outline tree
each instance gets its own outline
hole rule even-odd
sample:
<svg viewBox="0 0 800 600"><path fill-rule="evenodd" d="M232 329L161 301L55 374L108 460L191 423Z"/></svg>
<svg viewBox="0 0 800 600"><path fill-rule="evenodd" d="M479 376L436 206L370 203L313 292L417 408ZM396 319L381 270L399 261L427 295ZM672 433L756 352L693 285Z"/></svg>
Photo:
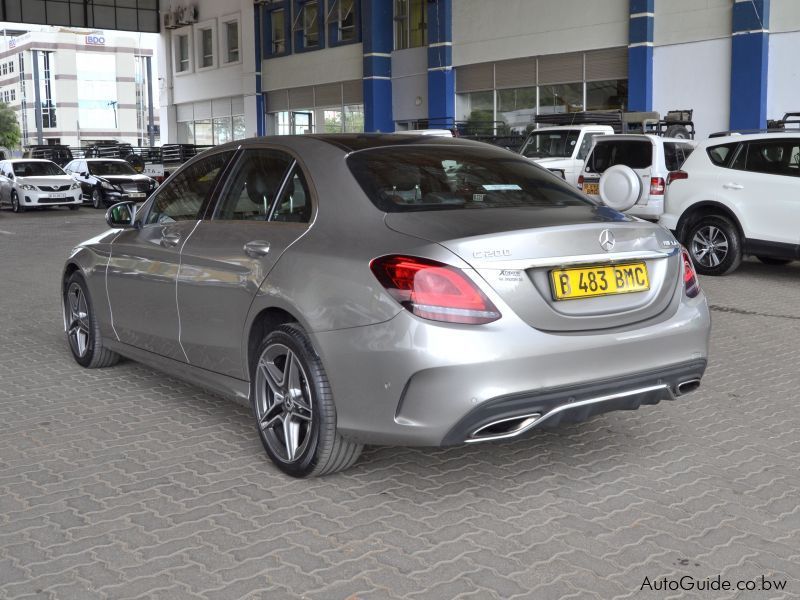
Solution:
<svg viewBox="0 0 800 600"><path fill-rule="evenodd" d="M15 111L10 108L8 104L0 103L0 145L10 149L19 147L21 138L21 134Z"/></svg>

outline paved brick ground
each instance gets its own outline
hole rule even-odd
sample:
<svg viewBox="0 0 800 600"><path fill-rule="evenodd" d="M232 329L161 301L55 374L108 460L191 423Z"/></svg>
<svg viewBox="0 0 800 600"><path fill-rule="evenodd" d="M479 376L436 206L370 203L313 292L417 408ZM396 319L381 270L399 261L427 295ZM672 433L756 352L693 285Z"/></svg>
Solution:
<svg viewBox="0 0 800 600"><path fill-rule="evenodd" d="M675 598L680 592L639 592L645 578L721 576L734 581L754 578L789 579L786 592L703 593L702 598L800 598L800 451L798 397L800 350L800 264L778 269L748 261L734 277L702 281L714 308L713 356L702 390L686 399L631 413L615 413L515 442L443 450L369 449L354 469L337 476L298 482L279 475L265 458L246 410L129 361L107 370L85 371L74 364L61 334L58 281L62 261L72 245L102 229L102 213L85 208L75 213L58 210L24 215L0 214L0 598L270 598Z"/></svg>

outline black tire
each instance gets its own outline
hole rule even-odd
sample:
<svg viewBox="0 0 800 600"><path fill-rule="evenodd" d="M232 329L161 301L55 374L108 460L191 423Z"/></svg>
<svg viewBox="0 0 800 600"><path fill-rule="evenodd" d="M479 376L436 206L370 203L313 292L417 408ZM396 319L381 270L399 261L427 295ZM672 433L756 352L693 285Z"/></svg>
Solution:
<svg viewBox="0 0 800 600"><path fill-rule="evenodd" d="M667 127L664 134L665 137L680 139L690 139L691 136L687 128L684 125L674 124Z"/></svg>
<svg viewBox="0 0 800 600"><path fill-rule="evenodd" d="M11 202L12 212L17 213L21 213L25 212L25 206L20 203L19 198L16 191L11 191Z"/></svg>
<svg viewBox="0 0 800 600"><path fill-rule="evenodd" d="M62 300L65 319L67 341L74 359L80 365L86 368L102 368L111 366L119 362L119 355L103 346L99 325L94 312L92 302L85 280L79 272L75 272L64 283ZM78 334L81 334L82 345L79 341ZM78 291L82 294L83 305Z"/></svg>
<svg viewBox="0 0 800 600"><path fill-rule="evenodd" d="M364 445L343 439L337 432L335 405L327 376L319 358L304 331L296 324L286 324L278 327L267 335L259 346L251 366L251 403L258 433L267 454L276 466L288 475L300 478L326 475L346 469L353 465L361 454ZM293 372L296 378L297 388L291 388ZM293 426L297 426L292 436L285 432ZM280 389L280 394L274 392L275 387ZM287 441L294 437L294 443Z"/></svg>
<svg viewBox="0 0 800 600"><path fill-rule="evenodd" d="M91 199L92 205L95 209L99 209L104 207L105 203L103 194L101 188L94 188L91 193Z"/></svg>
<svg viewBox="0 0 800 600"><path fill-rule="evenodd" d="M778 266L783 266L792 262L792 259L783 259L764 256L757 256L758 260L767 265Z"/></svg>
<svg viewBox="0 0 800 600"><path fill-rule="evenodd" d="M721 276L733 272L741 263L743 254L741 236L736 226L726 217L719 215L710 215L699 218L688 230L683 242L688 249L697 272L704 275Z"/></svg>

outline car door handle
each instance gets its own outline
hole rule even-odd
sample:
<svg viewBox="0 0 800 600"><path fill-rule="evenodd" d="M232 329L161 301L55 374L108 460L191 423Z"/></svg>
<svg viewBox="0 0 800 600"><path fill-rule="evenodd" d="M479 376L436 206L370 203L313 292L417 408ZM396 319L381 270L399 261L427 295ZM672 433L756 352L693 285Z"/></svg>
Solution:
<svg viewBox="0 0 800 600"><path fill-rule="evenodd" d="M177 234L171 233L173 234L162 234L160 242L161 247L173 247L177 245L181 240L181 236Z"/></svg>
<svg viewBox="0 0 800 600"><path fill-rule="evenodd" d="M733 190L740 190L744 189L744 186L740 184L734 183L727 183L723 185L723 188Z"/></svg>
<svg viewBox="0 0 800 600"><path fill-rule="evenodd" d="M243 248L244 252L249 256L255 258L265 257L270 251L270 243L262 240L254 240L245 244Z"/></svg>

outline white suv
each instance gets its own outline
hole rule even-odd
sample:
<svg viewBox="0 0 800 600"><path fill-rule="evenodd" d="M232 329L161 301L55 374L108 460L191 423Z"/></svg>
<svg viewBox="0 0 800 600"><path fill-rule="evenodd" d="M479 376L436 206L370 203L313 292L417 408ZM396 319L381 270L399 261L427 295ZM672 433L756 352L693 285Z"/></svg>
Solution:
<svg viewBox="0 0 800 600"><path fill-rule="evenodd" d="M697 145L693 140L661 137L653 134L627 134L596 137L577 184L584 193L601 201L612 208L637 217L654 221L660 218L664 209L664 196L669 173L678 170Z"/></svg>
<svg viewBox="0 0 800 600"><path fill-rule="evenodd" d="M560 176L573 186L577 186L579 176L585 160L595 138L599 136L614 134L614 129L607 125L576 125L570 126L544 127L530 132L519 153Z"/></svg>
<svg viewBox="0 0 800 600"><path fill-rule="evenodd" d="M800 257L800 132L792 133L765 133L712 138L701 143L679 171L670 175L664 213L659 222L675 233L676 237L686 245L699 272L710 275L724 275L736 269L745 254L754 255L767 264L785 264Z"/></svg>

